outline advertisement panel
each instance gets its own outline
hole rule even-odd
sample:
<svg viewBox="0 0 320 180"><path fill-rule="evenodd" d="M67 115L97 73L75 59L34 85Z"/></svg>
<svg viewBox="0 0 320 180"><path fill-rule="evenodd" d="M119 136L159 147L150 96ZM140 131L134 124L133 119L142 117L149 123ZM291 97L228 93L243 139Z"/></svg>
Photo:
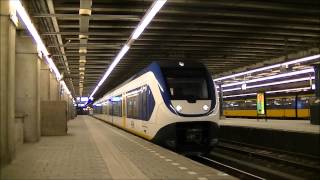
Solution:
<svg viewBox="0 0 320 180"><path fill-rule="evenodd" d="M258 93L257 94L257 114L260 115L265 115L266 111L265 113L265 96L264 92L260 92Z"/></svg>

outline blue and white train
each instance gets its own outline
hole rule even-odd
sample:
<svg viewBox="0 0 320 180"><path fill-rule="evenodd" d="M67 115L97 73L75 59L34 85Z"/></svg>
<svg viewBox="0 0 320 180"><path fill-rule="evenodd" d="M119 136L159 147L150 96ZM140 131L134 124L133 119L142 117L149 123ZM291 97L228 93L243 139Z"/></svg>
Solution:
<svg viewBox="0 0 320 180"><path fill-rule="evenodd" d="M208 152L218 141L218 132L219 106L217 92L211 76L204 65L199 63L169 63L163 64L154 62L133 77L105 95L94 103L94 116L105 121L155 143L184 154L196 154Z"/></svg>

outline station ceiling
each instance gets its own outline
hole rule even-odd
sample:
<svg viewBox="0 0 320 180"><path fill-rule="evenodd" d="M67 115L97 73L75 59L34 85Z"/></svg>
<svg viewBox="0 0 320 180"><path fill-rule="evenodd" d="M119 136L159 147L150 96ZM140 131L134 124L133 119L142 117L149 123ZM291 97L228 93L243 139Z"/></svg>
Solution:
<svg viewBox="0 0 320 180"><path fill-rule="evenodd" d="M94 97L99 97L153 61L199 61L205 63L212 75L220 74L224 72L258 63L292 53L313 48L320 48L320 0L270 0L266 1L260 0L168 0L140 37L131 47L129 51L117 66ZM89 96L112 61L130 36L153 1L149 0L31 0L27 2L30 8L29 12L36 23L40 32L60 71L64 72L64 76L70 89L74 90L75 96L79 96L79 90L83 84L82 96ZM91 16L79 15L79 8L86 9L91 9ZM80 59L85 59L85 69L81 69ZM80 72L85 72L82 80ZM78 35L84 35L81 40Z"/></svg>

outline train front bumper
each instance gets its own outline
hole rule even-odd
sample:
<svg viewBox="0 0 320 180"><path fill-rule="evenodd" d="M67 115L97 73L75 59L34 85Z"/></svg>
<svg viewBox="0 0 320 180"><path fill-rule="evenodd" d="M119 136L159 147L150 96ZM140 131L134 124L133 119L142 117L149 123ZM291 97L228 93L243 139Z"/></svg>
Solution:
<svg viewBox="0 0 320 180"><path fill-rule="evenodd" d="M192 121L190 122L178 122L169 124L160 129L152 140L155 143L183 154L191 154L206 153L212 149L218 142L218 137L219 127L216 122L208 121Z"/></svg>

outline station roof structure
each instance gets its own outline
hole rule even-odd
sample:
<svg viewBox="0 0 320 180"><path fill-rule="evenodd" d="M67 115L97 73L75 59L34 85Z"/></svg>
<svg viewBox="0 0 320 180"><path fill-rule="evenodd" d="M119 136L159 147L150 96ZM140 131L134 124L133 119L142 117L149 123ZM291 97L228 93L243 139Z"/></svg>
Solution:
<svg viewBox="0 0 320 180"><path fill-rule="evenodd" d="M273 63L273 59L280 61L291 60L290 54L306 51L306 54L298 54L295 58L311 55L319 53L320 39L320 2L316 0L271 0L267 1L255 0L168 0L162 8L147 27L139 38L132 44L130 49L94 96L99 97L153 61L199 61L205 63L214 77L254 65L265 65L261 62ZM148 0L30 0L25 2L29 8L29 12L59 69L64 75L67 84L75 96L89 96L94 89L110 64L137 26L153 1Z"/></svg>

